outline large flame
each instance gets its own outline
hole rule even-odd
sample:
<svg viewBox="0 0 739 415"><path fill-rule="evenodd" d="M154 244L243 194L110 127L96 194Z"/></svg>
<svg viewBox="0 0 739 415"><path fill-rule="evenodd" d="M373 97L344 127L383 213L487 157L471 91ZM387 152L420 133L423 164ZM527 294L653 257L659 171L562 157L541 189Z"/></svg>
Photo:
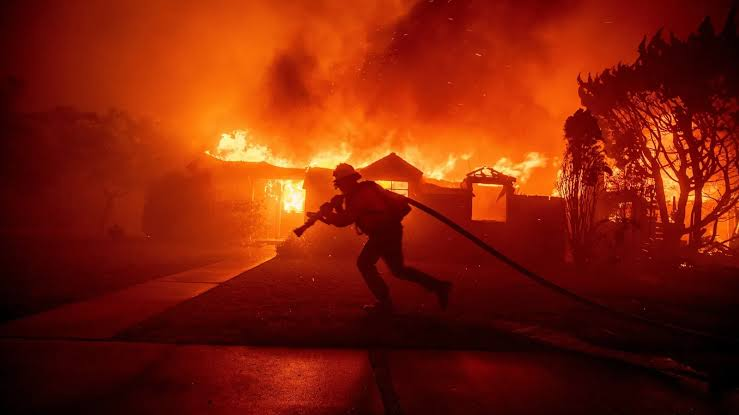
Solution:
<svg viewBox="0 0 739 415"><path fill-rule="evenodd" d="M346 162L351 158L352 154L348 144L346 142L342 142L338 148L320 152L312 157L308 164L311 167L333 168L338 164Z"/></svg>
<svg viewBox="0 0 739 415"><path fill-rule="evenodd" d="M206 151L206 153L216 158L226 161L265 162L277 166L290 168L291 164L288 160L274 156L270 148L265 145L258 144L248 139L250 136L249 132L245 130L236 130L231 133L223 133L216 148L215 152Z"/></svg>
<svg viewBox="0 0 739 415"><path fill-rule="evenodd" d="M400 149L390 149L380 144L372 151L363 150L362 157L357 157L348 142L342 142L334 148L320 151L306 160L289 159L275 153L270 146L258 140L248 130L236 130L230 133L222 134L215 151L205 151L208 155L225 161L264 162L281 167L302 168L311 167L334 168L338 163L349 162L358 167L367 165L394 151L401 157L424 172L424 176L431 179L450 181L460 181L471 167L468 161L472 158L472 153L448 154L445 160L438 162L430 161L417 146L406 146ZM269 180L265 186L265 193L279 198L284 212L304 212L305 192L303 188L303 181L291 180ZM521 162L515 162L506 157L502 157L493 165L494 169L516 178L519 184L525 183L531 176L533 169L546 166L547 160L543 155L537 152L529 152ZM467 166L464 170L456 168L459 161L467 161Z"/></svg>
<svg viewBox="0 0 739 415"><path fill-rule="evenodd" d="M234 130L233 132L222 134L215 151L206 151L207 155L226 161L265 162L276 166L298 168L311 167L334 168L338 163L350 162L359 167L369 164L386 155L390 151L395 151L398 155L423 171L425 176L433 179L444 180L461 180L462 176L456 177L451 174L457 168L457 162L461 160L467 161L473 155L469 153L455 154L448 154L445 161L434 162L426 158L417 146L406 146L400 149L388 149L380 145L373 151L363 151L363 157L356 156L348 143L342 142L335 148L318 152L306 160L292 160L276 155L268 145L256 141L254 136L247 130ZM534 167L542 166L546 163L531 163L530 158L532 154L538 156L538 153L530 153L525 162L513 165L507 158L501 158L498 163L507 163L511 165L510 171L517 169L516 175L524 174L526 178L530 175L529 170Z"/></svg>
<svg viewBox="0 0 739 415"><path fill-rule="evenodd" d="M533 169L546 166L547 159L537 152L529 152L526 156L524 161L516 163L505 157L499 159L493 166L494 169L502 173L516 178L518 183L524 183L530 179Z"/></svg>

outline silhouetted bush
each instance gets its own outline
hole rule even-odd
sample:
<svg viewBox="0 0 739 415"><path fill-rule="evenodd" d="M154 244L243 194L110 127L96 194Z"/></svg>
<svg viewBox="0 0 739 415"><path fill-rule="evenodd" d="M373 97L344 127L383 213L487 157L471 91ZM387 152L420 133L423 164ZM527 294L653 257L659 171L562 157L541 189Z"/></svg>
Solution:
<svg viewBox="0 0 739 415"><path fill-rule="evenodd" d="M147 193L142 218L142 228L149 237L157 240L202 243L244 244L249 242L258 228L261 216L259 207L256 203L248 201L218 201L208 174L196 171L184 173L176 172L167 174L160 179L154 182Z"/></svg>
<svg viewBox="0 0 739 415"><path fill-rule="evenodd" d="M137 236L141 196L152 179L159 176L172 166L182 163L174 137L164 133L157 123L147 119L135 117L123 111L87 112L67 107L60 107L45 111L30 113L15 111L13 102L24 86L18 81L11 78L0 81L0 205L3 212L0 222L4 231L18 234L87 237L105 237L110 226L116 223Z"/></svg>
<svg viewBox="0 0 739 415"><path fill-rule="evenodd" d="M297 238L292 232L286 239L277 246L276 252L278 256L285 258L291 258L302 257L308 254L308 250L309 246L306 239Z"/></svg>

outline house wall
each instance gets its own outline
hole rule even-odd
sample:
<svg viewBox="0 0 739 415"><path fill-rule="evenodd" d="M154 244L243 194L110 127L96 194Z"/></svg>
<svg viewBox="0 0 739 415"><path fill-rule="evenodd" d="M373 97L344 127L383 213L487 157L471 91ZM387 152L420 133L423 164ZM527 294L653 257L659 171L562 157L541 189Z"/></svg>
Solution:
<svg viewBox="0 0 739 415"><path fill-rule="evenodd" d="M445 215L506 254L524 263L530 264L551 261L563 261L565 249L564 211L561 199L547 196L526 196L509 194L506 198L507 213L505 222L472 221L472 193L469 189L433 188L429 191L417 177L404 177L389 173L387 177L375 175L364 179L408 181L410 196ZM404 220L406 254L410 259L456 261L463 262L491 260L486 254L470 242L418 209L414 209ZM356 256L365 240L364 236L358 237L352 229L342 229L318 224L306 233L304 238L313 246L313 250L321 254L352 257ZM306 200L306 211L314 211L336 194L332 184L331 171L326 169L310 169L305 177Z"/></svg>
<svg viewBox="0 0 739 415"><path fill-rule="evenodd" d="M564 223L564 211L561 199L544 196L532 196L510 195L508 199L508 213L506 222L488 221L475 221L471 220L472 202L472 194L466 190L451 194L424 194L419 196L419 201L438 211L470 231L484 241L504 253L523 263L535 263L558 262L564 259L566 241ZM409 248L414 255L437 258L441 257L463 261L480 260L486 255L471 243L429 216L420 212L408 216L406 221L407 237Z"/></svg>

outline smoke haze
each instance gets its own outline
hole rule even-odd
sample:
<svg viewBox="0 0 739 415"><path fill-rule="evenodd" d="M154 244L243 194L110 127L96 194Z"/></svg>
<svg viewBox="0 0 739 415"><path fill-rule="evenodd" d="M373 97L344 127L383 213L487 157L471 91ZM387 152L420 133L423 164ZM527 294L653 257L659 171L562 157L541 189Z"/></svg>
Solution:
<svg viewBox="0 0 739 415"><path fill-rule="evenodd" d="M421 155L429 164L445 163L451 155L462 160L448 172L452 178L482 164L492 165L503 156L518 163L530 152L542 153L550 162L534 173L524 189L527 193L550 193L554 177L554 160L562 151L562 122L579 107L575 80L578 73L594 72L634 57L641 38L663 27L682 36L695 29L705 15L711 15L718 26L722 24L731 1L700 2L681 0L599 2L590 0L417 1L387 0L373 2L314 1L278 2L262 1L248 2L136 1L118 2L72 0L64 2L27 1L6 4L2 13L4 61L1 74L23 78L26 87L17 101L18 109L32 112L64 104L95 112L115 107L158 120L182 138L182 148L195 153L214 146L222 132L245 127L282 157L302 160L344 142L358 158L392 149Z"/></svg>

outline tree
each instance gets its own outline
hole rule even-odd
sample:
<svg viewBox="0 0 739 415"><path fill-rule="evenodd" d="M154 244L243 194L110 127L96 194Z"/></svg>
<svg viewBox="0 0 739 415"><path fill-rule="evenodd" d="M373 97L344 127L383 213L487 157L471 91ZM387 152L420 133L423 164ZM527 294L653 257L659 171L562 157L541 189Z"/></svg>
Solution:
<svg viewBox="0 0 739 415"><path fill-rule="evenodd" d="M123 111L113 110L100 113L79 111L73 108L59 107L47 111L26 113L15 110L15 98L22 90L22 82L12 79L0 82L0 174L0 197L3 207L3 214L0 218L5 228L23 232L27 230L72 233L77 236L104 235L116 212L131 226L135 226L134 218L138 213L130 202L143 192L150 181L176 162L177 147L173 137L164 133L158 124L152 121L137 118ZM129 203L121 208L120 202L126 197Z"/></svg>
<svg viewBox="0 0 739 415"><path fill-rule="evenodd" d="M739 52L734 12L732 10L721 33L716 34L709 18L705 19L696 32L683 41L672 34L667 42L659 30L649 42L645 38L638 47L639 56L633 64L620 64L584 81L578 76L580 102L601 121L606 137L606 151L620 169L631 167L644 172L654 183L655 198L661 221L665 226L665 241L674 248L683 235L688 235L690 248L697 249L716 238L715 232L704 238L704 231L739 202L739 172L737 122L739 118Z"/></svg>
<svg viewBox="0 0 739 415"><path fill-rule="evenodd" d="M39 123L44 135L64 154L53 165L56 169L47 171L57 176L56 180L60 180L63 187L70 187L74 184L81 184L87 187L89 191L98 193L96 197L101 202L93 204L102 208L97 214L100 234L105 234L119 201L130 192L144 189L154 174L162 169L160 156L163 151L167 151L165 144L168 139L158 129L155 123L144 119L138 119L123 111L112 109L103 113L89 112L82 112L69 108L58 108L47 114L42 114ZM55 181L53 177L47 179L47 183Z"/></svg>
<svg viewBox="0 0 739 415"><path fill-rule="evenodd" d="M213 192L210 177L204 173L190 171L186 173L178 172L168 173L152 183L147 192L142 217L142 226L145 233L153 239L171 241L179 240L184 241L202 239L207 231L214 228L214 217Z"/></svg>
<svg viewBox="0 0 739 415"><path fill-rule="evenodd" d="M587 110L579 109L566 120L564 128L566 146L560 173L557 182L558 191L564 200L568 234L574 258L576 264L581 265L588 260L594 232L594 214L598 195L603 188L603 174L610 171L606 164L603 150L602 133L594 116Z"/></svg>

